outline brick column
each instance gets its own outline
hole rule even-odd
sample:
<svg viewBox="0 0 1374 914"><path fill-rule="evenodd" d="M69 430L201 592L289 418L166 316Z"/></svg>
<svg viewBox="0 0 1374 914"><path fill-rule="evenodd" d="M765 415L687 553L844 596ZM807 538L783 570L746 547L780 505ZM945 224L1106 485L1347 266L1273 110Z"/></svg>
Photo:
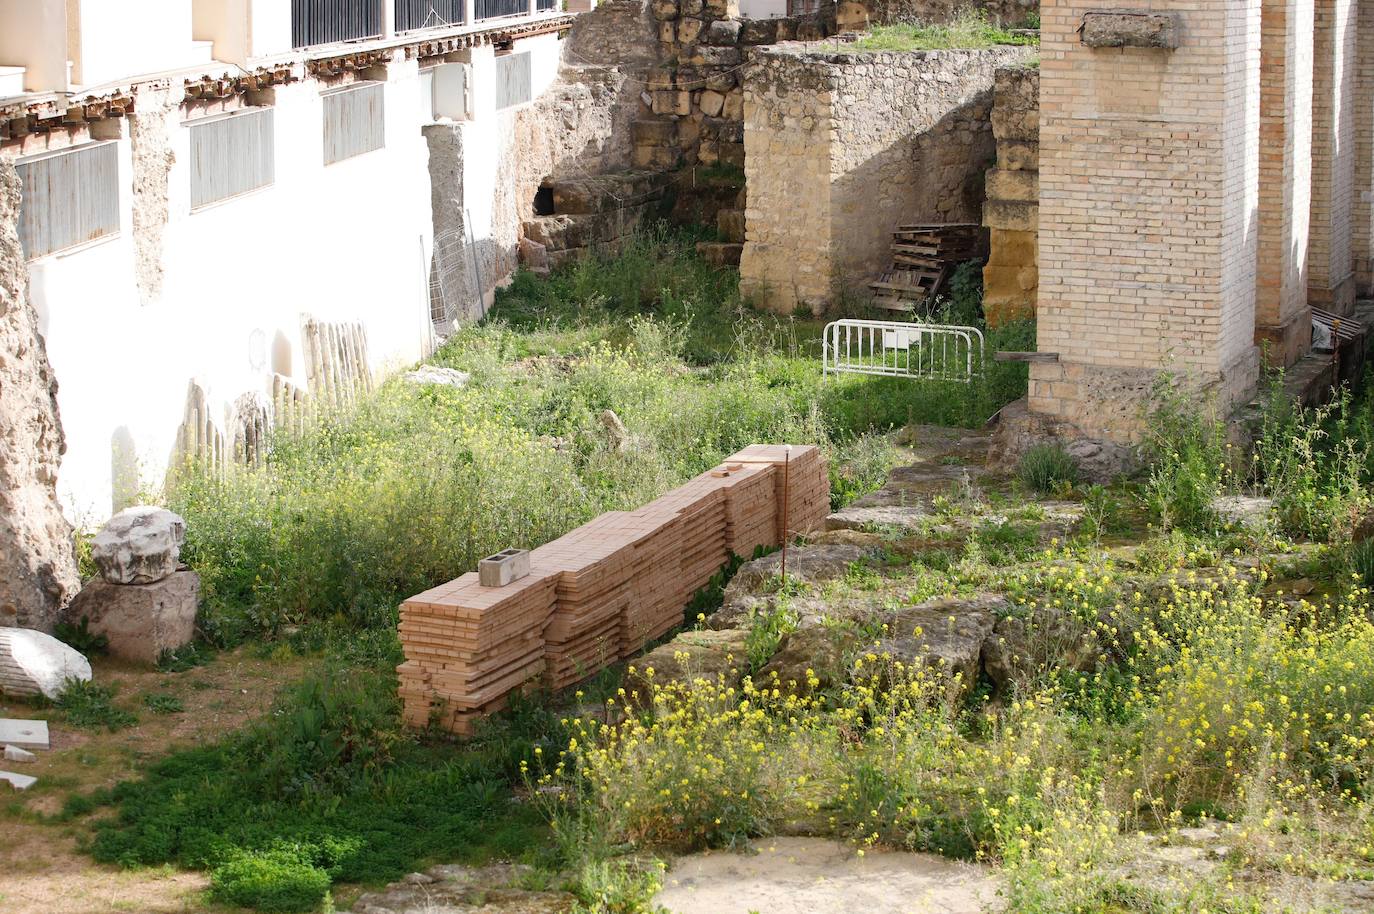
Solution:
<svg viewBox="0 0 1374 914"><path fill-rule="evenodd" d="M1362 297L1374 296L1374 2L1363 2L1358 7L1354 129L1356 134L1354 145L1356 160L1353 231L1354 264L1358 294Z"/></svg>
<svg viewBox="0 0 1374 914"><path fill-rule="evenodd" d="M1356 17L1354 0L1315 0L1311 228L1309 243L1309 300L1312 304L1345 315L1353 309L1355 289L1352 222L1354 215L1356 158L1354 154L1355 132Z"/></svg>
<svg viewBox="0 0 1374 914"><path fill-rule="evenodd" d="M1311 348L1307 264L1311 203L1312 138L1313 0L1263 0L1260 116L1259 233L1255 326L1255 342L1265 347L1270 365L1290 366Z"/></svg>
<svg viewBox="0 0 1374 914"><path fill-rule="evenodd" d="M1042 4L1038 347L1059 354L1059 362L1031 365L1030 410L1073 426L1082 437L1130 442L1141 432L1142 409L1159 374L1168 370L1215 397L1218 408L1228 410L1248 397L1259 376L1254 342L1259 154L1260 0L1160 0L1149 5L1155 33L1112 26L1112 16L1097 19L1098 30L1085 29L1085 14L1102 9L1098 0L1045 0Z"/></svg>

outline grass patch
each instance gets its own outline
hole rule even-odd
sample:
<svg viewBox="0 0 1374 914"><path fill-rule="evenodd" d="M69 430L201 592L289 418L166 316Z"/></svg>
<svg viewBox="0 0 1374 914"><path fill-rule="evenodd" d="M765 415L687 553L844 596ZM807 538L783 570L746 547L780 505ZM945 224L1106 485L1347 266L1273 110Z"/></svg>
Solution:
<svg viewBox="0 0 1374 914"><path fill-rule="evenodd" d="M115 706L113 688L108 685L72 680L54 704L68 724L81 729L103 729L113 732L135 725L138 719L134 713Z"/></svg>
<svg viewBox="0 0 1374 914"><path fill-rule="evenodd" d="M1023 455L1018 468L1018 476L1031 490L1041 493L1051 493L1062 487L1070 487L1078 480L1078 465L1061 445L1052 443L1034 445Z"/></svg>
<svg viewBox="0 0 1374 914"><path fill-rule="evenodd" d="M968 10L960 14L950 22L941 24L896 24L877 26L856 42L838 45L840 50L864 51L905 51L959 49L986 49L1000 45L1039 45L1039 36L1019 34L991 24L985 12Z"/></svg>

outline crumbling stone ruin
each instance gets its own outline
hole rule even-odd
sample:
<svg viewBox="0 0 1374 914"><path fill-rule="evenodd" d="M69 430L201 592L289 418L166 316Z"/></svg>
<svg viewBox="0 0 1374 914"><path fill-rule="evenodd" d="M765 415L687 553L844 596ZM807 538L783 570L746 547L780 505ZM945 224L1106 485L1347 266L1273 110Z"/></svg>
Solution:
<svg viewBox="0 0 1374 914"><path fill-rule="evenodd" d="M996 166L987 173L986 186L987 198L983 207L983 223L989 230L989 258L984 270L984 316L992 327L1009 320L1035 315L1038 286L1039 134L1039 68L1015 65L997 70L990 123L996 140Z"/></svg>
<svg viewBox="0 0 1374 914"><path fill-rule="evenodd" d="M57 383L48 362L38 317L27 296L28 276L13 217L20 204L20 183L12 163L0 157L0 626L21 626L50 632L58 613L79 586L71 527L64 517L56 494L59 463L65 447L56 399Z"/></svg>

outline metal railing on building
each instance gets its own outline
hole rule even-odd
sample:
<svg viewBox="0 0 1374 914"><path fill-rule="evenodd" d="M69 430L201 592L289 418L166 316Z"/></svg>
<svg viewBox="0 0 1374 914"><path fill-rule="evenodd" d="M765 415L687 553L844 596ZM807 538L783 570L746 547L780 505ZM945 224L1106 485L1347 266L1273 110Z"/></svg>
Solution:
<svg viewBox="0 0 1374 914"><path fill-rule="evenodd" d="M529 5L527 0L475 0L475 19L480 20L529 14Z"/></svg>
<svg viewBox="0 0 1374 914"><path fill-rule="evenodd" d="M394 0L395 18L395 27L398 32L403 32L465 24L465 0Z"/></svg>
<svg viewBox="0 0 1374 914"><path fill-rule="evenodd" d="M536 0L536 12L551 12L559 9L559 0Z"/></svg>
<svg viewBox="0 0 1374 914"><path fill-rule="evenodd" d="M380 37L383 31L382 0L292 0L292 47L300 48L346 41Z"/></svg>

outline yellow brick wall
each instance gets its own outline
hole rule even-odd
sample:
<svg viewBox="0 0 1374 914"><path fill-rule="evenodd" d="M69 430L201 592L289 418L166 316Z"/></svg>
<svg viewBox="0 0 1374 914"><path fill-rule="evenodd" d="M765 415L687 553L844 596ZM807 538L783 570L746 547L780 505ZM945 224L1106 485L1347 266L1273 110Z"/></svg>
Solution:
<svg viewBox="0 0 1374 914"><path fill-rule="evenodd" d="M1309 246L1309 300L1316 305L1347 314L1354 304L1354 255L1352 245L1355 187L1355 121L1356 29L1355 0L1315 0L1311 222Z"/></svg>
<svg viewBox="0 0 1374 914"><path fill-rule="evenodd" d="M1256 342L1266 346L1269 364L1290 366L1310 348L1310 310L1307 305L1307 258L1310 228L1312 149L1313 0L1263 0L1262 26L1260 158L1256 319Z"/></svg>
<svg viewBox="0 0 1374 914"><path fill-rule="evenodd" d="M1177 49L1090 49L1081 45L1078 32L1083 13L1102 6L1089 0L1045 0L1042 6L1039 253L1039 349L1061 353L1060 365L1032 365L1030 407L1092 428L1102 407L1087 405L1085 387L1108 388L1098 378L1122 378L1121 396L1137 397L1140 372L1169 368L1218 391L1226 406L1244 396L1255 378L1254 315L1257 241L1260 25L1260 0L1159 0L1150 10L1178 16L1183 45Z"/></svg>

